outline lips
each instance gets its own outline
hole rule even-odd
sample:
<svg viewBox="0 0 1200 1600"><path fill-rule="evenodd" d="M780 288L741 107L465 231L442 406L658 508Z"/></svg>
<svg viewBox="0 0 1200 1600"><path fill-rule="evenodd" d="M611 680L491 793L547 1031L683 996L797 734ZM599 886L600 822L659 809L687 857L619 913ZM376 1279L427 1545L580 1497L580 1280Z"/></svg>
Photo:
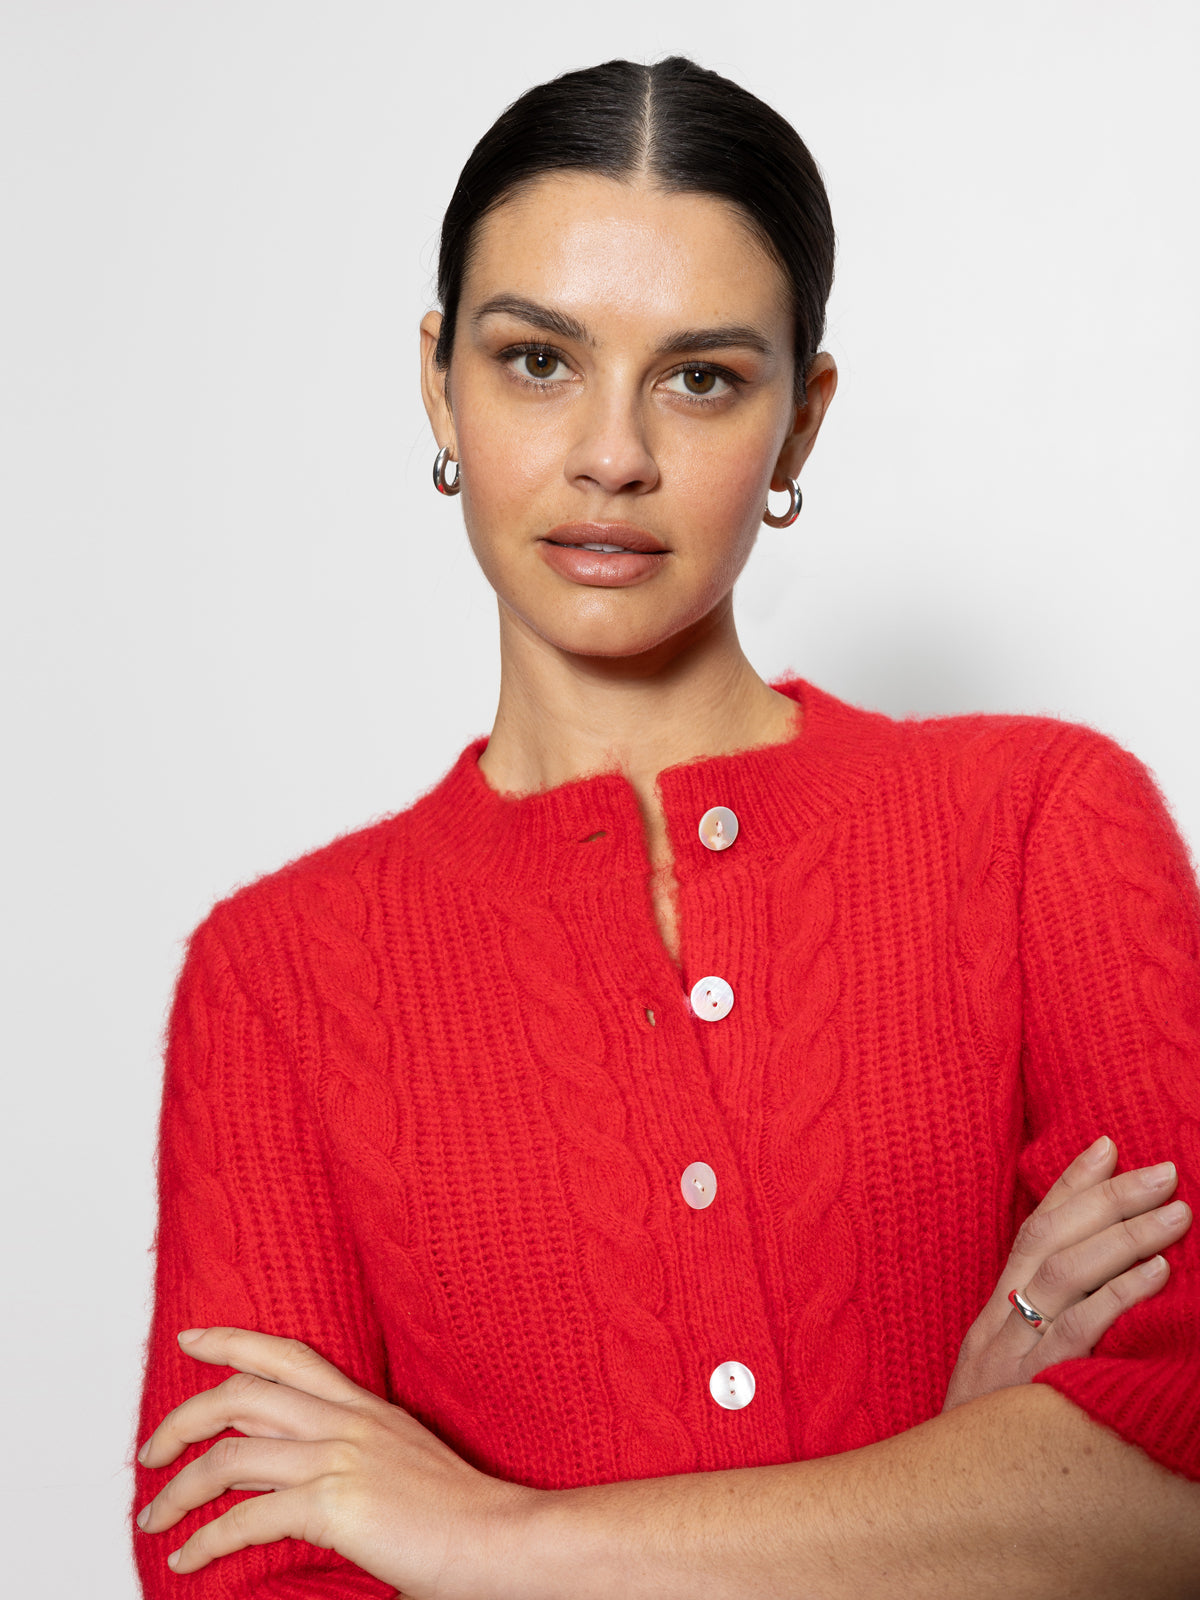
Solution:
<svg viewBox="0 0 1200 1600"><path fill-rule="evenodd" d="M624 588L639 585L661 571L670 551L644 530L622 524L571 524L556 527L539 541L538 549L545 563L561 577L574 584L592 588Z"/></svg>

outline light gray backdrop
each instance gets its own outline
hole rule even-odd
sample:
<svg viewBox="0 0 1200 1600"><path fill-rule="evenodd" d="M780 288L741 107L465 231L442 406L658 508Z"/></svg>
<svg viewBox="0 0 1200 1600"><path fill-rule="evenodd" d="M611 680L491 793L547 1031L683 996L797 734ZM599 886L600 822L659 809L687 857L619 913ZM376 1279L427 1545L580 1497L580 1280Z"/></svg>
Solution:
<svg viewBox="0 0 1200 1600"><path fill-rule="evenodd" d="M686 52L757 90L796 122L826 172L842 244L828 340L844 375L792 530L765 534L740 596L744 638L761 670L794 667L844 698L890 711L1045 710L1101 726L1138 751L1157 773L1187 835L1200 842L1197 643L1197 80L1200 9L1188 1L1018 0L1001 7L946 1L608 0L601 9L530 0L422 9L383 0L5 0L0 19L0 506L7 689L3 1181L6 1583L14 1596L126 1600L135 1593L122 1524L147 1295L161 1026L185 935L230 887L416 796L489 721L497 678L490 596L470 563L456 509L429 488L432 443L416 396L416 320L429 303L439 215L467 149L504 104L537 79L609 56Z"/></svg>

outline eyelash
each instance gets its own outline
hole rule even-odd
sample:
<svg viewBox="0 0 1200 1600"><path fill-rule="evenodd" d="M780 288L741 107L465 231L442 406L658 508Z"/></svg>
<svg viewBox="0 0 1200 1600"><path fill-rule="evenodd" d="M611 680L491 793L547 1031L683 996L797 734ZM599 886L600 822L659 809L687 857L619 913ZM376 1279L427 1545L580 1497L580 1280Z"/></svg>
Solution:
<svg viewBox="0 0 1200 1600"><path fill-rule="evenodd" d="M700 361L684 363L666 374L664 378L672 378L686 372L710 373L726 382L733 391L745 385L746 378L715 363ZM498 354L501 364L511 369L514 361L520 356L534 354L549 356L569 366L561 352L547 344L535 342L522 342L507 347ZM513 372L518 382L542 392L554 387L563 380L538 380L527 373ZM690 404L698 406L711 406L727 399L727 393L714 396L682 395Z"/></svg>

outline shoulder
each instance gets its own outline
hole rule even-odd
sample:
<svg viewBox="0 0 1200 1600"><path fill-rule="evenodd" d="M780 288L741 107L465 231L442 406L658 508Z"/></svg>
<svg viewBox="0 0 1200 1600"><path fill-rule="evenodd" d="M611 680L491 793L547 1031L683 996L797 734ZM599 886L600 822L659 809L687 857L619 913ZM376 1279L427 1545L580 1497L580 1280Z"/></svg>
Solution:
<svg viewBox="0 0 1200 1600"><path fill-rule="evenodd" d="M917 764L971 771L979 778L1023 778L1043 796L1070 774L1089 773L1102 782L1105 774L1154 783L1138 759L1113 739L1087 724L1042 714L984 712L898 717L850 705L811 685L787 680L775 686L793 692L819 727L823 739L874 757L884 766L909 767Z"/></svg>
<svg viewBox="0 0 1200 1600"><path fill-rule="evenodd" d="M993 793L1002 788L1011 793L1032 823L1059 794L1088 777L1102 788L1144 769L1132 754L1107 735L1087 725L1045 715L981 713L905 720L896 724L902 749L944 766L953 774L964 793Z"/></svg>
<svg viewBox="0 0 1200 1600"><path fill-rule="evenodd" d="M476 747L470 746L443 778L409 807L352 830L232 890L214 905L189 939L188 964L205 957L209 967L225 967L247 989L271 988L276 976L297 965L297 957L315 942L363 941L386 917L386 907L427 887L437 871L435 842L453 823L454 787L464 766L471 764Z"/></svg>
<svg viewBox="0 0 1200 1600"><path fill-rule="evenodd" d="M1049 715L985 712L923 717L896 717L850 705L798 679L776 685L800 700L813 729L814 744L836 763L855 766L872 777L866 791L879 800L949 808L955 813L981 816L999 806L1016 832L1025 835L1064 824L1065 819L1106 817L1179 838L1153 774L1136 756L1111 737L1089 725Z"/></svg>

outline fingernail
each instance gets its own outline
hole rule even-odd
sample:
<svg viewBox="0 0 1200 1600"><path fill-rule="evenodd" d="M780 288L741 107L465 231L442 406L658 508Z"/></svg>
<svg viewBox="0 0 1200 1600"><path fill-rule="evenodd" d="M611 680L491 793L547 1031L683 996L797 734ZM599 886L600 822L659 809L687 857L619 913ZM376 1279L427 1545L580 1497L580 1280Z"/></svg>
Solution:
<svg viewBox="0 0 1200 1600"><path fill-rule="evenodd" d="M173 1571L177 1568L182 1550L177 1550L167 1555L167 1564Z"/></svg>
<svg viewBox="0 0 1200 1600"><path fill-rule="evenodd" d="M150 1518L151 1506L149 1503L137 1514L136 1521L139 1528L145 1528Z"/></svg>
<svg viewBox="0 0 1200 1600"><path fill-rule="evenodd" d="M1168 1227L1174 1226L1183 1221L1189 1216L1189 1209L1185 1202L1175 1201L1157 1210L1156 1214L1161 1224Z"/></svg>
<svg viewBox="0 0 1200 1600"><path fill-rule="evenodd" d="M1148 1278L1156 1278L1162 1276L1168 1267L1165 1259L1161 1254L1156 1256L1144 1262L1140 1263L1137 1269L1142 1275Z"/></svg>
<svg viewBox="0 0 1200 1600"><path fill-rule="evenodd" d="M149 1439L142 1444L137 1453L137 1460L144 1465L149 1451L150 1440Z"/></svg>
<svg viewBox="0 0 1200 1600"><path fill-rule="evenodd" d="M1154 1188L1165 1187L1176 1179L1176 1168L1173 1162L1167 1161L1152 1167L1142 1169L1140 1175L1143 1182L1147 1187Z"/></svg>
<svg viewBox="0 0 1200 1600"><path fill-rule="evenodd" d="M201 1328L192 1328L180 1332L177 1336L179 1342L186 1345L194 1342L208 1330Z"/></svg>
<svg viewBox="0 0 1200 1600"><path fill-rule="evenodd" d="M1112 1139L1105 1135L1097 1139L1093 1145L1085 1152L1085 1159L1090 1164L1098 1165L1107 1158L1113 1147Z"/></svg>

